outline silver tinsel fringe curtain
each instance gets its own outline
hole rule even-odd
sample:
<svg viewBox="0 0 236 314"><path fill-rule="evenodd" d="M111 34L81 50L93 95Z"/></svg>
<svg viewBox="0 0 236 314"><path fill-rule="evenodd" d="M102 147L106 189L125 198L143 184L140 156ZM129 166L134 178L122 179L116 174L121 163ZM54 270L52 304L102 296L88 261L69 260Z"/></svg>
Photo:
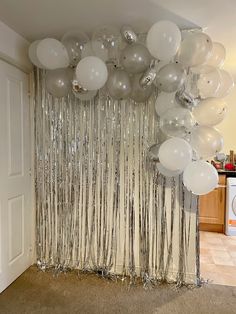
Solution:
<svg viewBox="0 0 236 314"><path fill-rule="evenodd" d="M37 230L36 239L38 265L43 269L50 267L61 268L74 268L87 271L94 271L106 275L118 275L131 278L140 277L147 282L154 280L182 283L196 283L199 277L197 217L197 199L183 188L181 177L166 178L158 174L154 163L148 159L148 148L157 142L159 129L154 107L155 95L145 104L136 104L133 100L121 101L113 101L103 91L92 101L81 102L72 95L65 99L56 100L45 91L44 73L38 71L35 75L35 130L36 224Z"/></svg>

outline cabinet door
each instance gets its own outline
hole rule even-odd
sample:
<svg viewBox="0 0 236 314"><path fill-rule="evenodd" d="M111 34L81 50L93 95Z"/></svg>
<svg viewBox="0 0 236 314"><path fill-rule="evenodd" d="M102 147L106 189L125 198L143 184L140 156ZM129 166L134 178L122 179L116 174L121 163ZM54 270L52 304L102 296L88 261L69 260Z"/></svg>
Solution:
<svg viewBox="0 0 236 314"><path fill-rule="evenodd" d="M200 207L200 223L215 224L224 224L225 206L225 187L220 187L213 190L213 191L206 195L201 196L199 205ZM219 178L220 178L219 183L221 185L225 185L226 178L225 175L220 175Z"/></svg>

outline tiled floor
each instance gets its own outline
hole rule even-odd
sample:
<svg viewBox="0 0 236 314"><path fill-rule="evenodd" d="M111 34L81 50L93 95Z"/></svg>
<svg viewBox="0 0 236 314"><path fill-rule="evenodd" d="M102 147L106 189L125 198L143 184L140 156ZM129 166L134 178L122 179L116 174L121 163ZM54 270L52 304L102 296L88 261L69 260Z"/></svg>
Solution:
<svg viewBox="0 0 236 314"><path fill-rule="evenodd" d="M200 249L201 275L206 281L208 278L210 283L219 284L232 286L236 286L236 237L223 235L225 234L210 232L200 232Z"/></svg>

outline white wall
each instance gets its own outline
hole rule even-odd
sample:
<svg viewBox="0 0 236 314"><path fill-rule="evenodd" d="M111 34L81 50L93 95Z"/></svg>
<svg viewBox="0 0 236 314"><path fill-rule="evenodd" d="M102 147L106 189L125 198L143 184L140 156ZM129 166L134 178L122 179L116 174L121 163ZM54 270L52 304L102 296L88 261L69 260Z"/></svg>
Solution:
<svg viewBox="0 0 236 314"><path fill-rule="evenodd" d="M7 26L7 25L0 21L0 58L20 68L24 71L26 72L30 72L32 68L32 65L29 60L28 56L28 52L29 42L20 35Z"/></svg>
<svg viewBox="0 0 236 314"><path fill-rule="evenodd" d="M229 154L229 150L234 150L236 154L236 88L235 86L233 90L225 99L228 105L228 113L224 121L216 127L221 133L223 135L224 139L224 146L223 151L228 154Z"/></svg>
<svg viewBox="0 0 236 314"><path fill-rule="evenodd" d="M235 84L235 86L228 96L225 99L228 105L228 112L226 117L224 121L216 127L221 133L223 135L224 139L224 145L223 152L227 153L228 155L230 150L234 150L236 154L236 53L236 49L233 50L233 54L231 50L229 49L233 47L226 48L226 59L223 68L231 74L234 80ZM233 40L234 36L233 38L232 36L232 42Z"/></svg>

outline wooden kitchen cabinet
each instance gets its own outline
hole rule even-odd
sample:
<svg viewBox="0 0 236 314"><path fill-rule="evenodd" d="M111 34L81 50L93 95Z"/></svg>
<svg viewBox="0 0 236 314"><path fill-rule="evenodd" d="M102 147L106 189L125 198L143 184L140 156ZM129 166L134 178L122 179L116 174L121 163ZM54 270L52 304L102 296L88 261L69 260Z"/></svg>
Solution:
<svg viewBox="0 0 236 314"><path fill-rule="evenodd" d="M224 232L225 215L225 211L226 185L226 175L221 174L219 177L219 183L220 187L216 188L211 192L206 195L200 196L199 203L199 214L200 230L205 231Z"/></svg>

